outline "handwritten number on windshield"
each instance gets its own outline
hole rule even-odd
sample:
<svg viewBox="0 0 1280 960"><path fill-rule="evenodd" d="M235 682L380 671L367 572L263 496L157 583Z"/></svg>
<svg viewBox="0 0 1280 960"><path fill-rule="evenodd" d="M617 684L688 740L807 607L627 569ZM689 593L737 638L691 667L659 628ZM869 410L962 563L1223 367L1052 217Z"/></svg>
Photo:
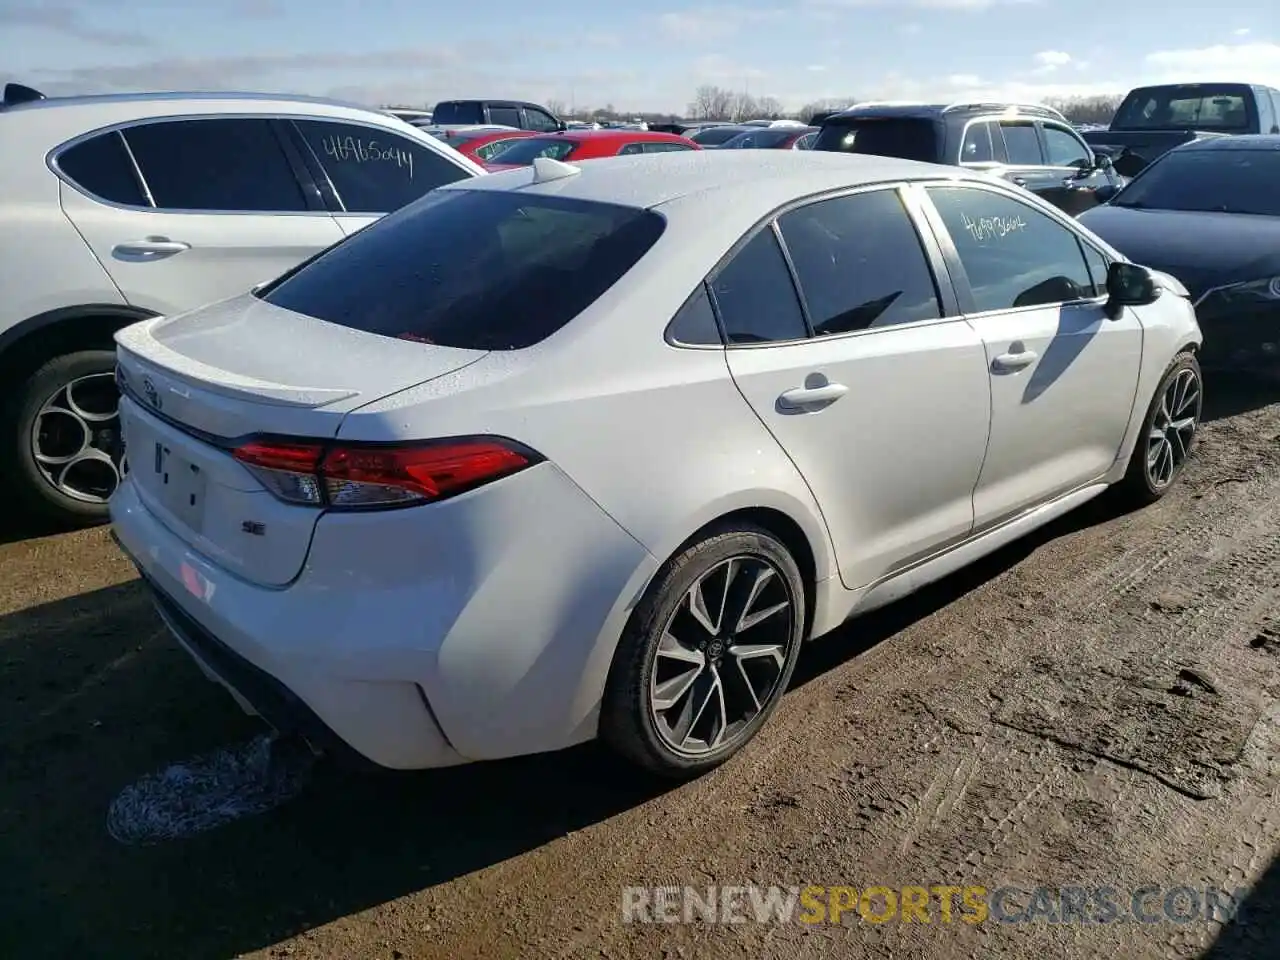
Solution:
<svg viewBox="0 0 1280 960"><path fill-rule="evenodd" d="M394 145L384 146L376 140L367 141L353 136L344 137L332 135L323 139L323 147L325 156L341 162L369 163L376 162L391 164L407 172L408 179L412 181L414 174L414 157L411 151Z"/></svg>
<svg viewBox="0 0 1280 960"><path fill-rule="evenodd" d="M980 217L976 220L962 212L961 217L965 228L974 240L980 242L991 239L1001 239L1025 229L1026 225L1021 216L1004 217L998 216Z"/></svg>

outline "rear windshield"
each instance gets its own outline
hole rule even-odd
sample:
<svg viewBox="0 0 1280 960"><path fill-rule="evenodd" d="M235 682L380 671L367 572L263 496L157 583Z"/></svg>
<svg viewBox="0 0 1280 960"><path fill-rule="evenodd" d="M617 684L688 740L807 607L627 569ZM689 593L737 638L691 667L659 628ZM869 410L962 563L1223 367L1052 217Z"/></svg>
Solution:
<svg viewBox="0 0 1280 960"><path fill-rule="evenodd" d="M480 123L484 122L480 103L473 102L446 102L435 105L432 115L433 124L459 124Z"/></svg>
<svg viewBox="0 0 1280 960"><path fill-rule="evenodd" d="M824 123L812 149L822 151L880 155L927 162L937 162L941 154L936 126L931 120L918 118L890 117L858 117L854 118L833 118Z"/></svg>
<svg viewBox="0 0 1280 960"><path fill-rule="evenodd" d="M536 158L545 157L557 160L564 160L571 154L578 144L572 140L561 137L527 137L514 140L490 158L490 162L495 163L517 165L530 165Z"/></svg>
<svg viewBox="0 0 1280 960"><path fill-rule="evenodd" d="M448 145L455 148L461 147L476 138L485 135L484 131L478 132L441 132L435 135Z"/></svg>
<svg viewBox="0 0 1280 960"><path fill-rule="evenodd" d="M1120 105L1112 123L1112 129L1138 130L1147 129L1186 129L1245 132L1251 129L1252 88L1236 84L1196 84L1140 88L1131 91Z"/></svg>
<svg viewBox="0 0 1280 960"><path fill-rule="evenodd" d="M797 134L794 128L779 128L748 131L739 134L723 144L724 149L750 149L754 148L767 149L776 148L796 138Z"/></svg>
<svg viewBox="0 0 1280 960"><path fill-rule="evenodd" d="M651 211L616 205L491 190L440 190L365 228L259 293L270 304L329 322L383 336L464 349L513 350L532 346L568 324L628 272L662 235L666 220Z"/></svg>
<svg viewBox="0 0 1280 960"><path fill-rule="evenodd" d="M1197 211L1280 216L1280 193L1274 186L1280 179L1280 150L1219 149L1215 150L1178 150L1165 154L1150 165L1111 201L1114 206L1184 211Z"/></svg>
<svg viewBox="0 0 1280 960"><path fill-rule="evenodd" d="M715 146L720 145L737 136L743 132L742 128L727 127L723 128L711 128L697 132L689 138L703 146Z"/></svg>

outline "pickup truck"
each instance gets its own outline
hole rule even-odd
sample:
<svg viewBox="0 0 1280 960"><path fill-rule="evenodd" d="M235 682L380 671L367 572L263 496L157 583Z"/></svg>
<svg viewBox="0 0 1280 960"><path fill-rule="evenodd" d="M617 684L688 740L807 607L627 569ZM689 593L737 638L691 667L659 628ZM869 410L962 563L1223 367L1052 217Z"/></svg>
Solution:
<svg viewBox="0 0 1280 960"><path fill-rule="evenodd" d="M1188 83L1140 87L1130 91L1121 103L1108 128L1082 132L1083 138L1096 153L1109 155L1118 173L1131 178L1158 156L1184 143L1221 136L1280 132L1280 90L1269 87L1239 83Z"/></svg>

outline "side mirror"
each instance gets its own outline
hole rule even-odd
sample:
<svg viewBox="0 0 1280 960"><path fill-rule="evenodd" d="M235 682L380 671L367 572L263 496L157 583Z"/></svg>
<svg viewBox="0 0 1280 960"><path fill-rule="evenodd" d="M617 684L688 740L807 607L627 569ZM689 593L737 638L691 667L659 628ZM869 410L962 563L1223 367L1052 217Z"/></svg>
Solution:
<svg viewBox="0 0 1280 960"><path fill-rule="evenodd" d="M1108 269L1106 287L1108 298L1106 305L1107 315L1113 319L1117 318L1125 306L1143 306L1154 302L1160 296L1160 288L1157 284L1154 276L1148 268L1127 262L1113 262Z"/></svg>
<svg viewBox="0 0 1280 960"><path fill-rule="evenodd" d="M1106 154L1099 154L1094 156L1094 168L1101 170L1111 170L1113 166L1112 160L1110 156Z"/></svg>
<svg viewBox="0 0 1280 960"><path fill-rule="evenodd" d="M1117 195L1120 189L1116 184L1104 184L1097 187L1094 191L1094 196L1099 204L1108 202Z"/></svg>
<svg viewBox="0 0 1280 960"><path fill-rule="evenodd" d="M263 288L267 286L270 281L262 281L251 288L250 293L255 296L259 294Z"/></svg>

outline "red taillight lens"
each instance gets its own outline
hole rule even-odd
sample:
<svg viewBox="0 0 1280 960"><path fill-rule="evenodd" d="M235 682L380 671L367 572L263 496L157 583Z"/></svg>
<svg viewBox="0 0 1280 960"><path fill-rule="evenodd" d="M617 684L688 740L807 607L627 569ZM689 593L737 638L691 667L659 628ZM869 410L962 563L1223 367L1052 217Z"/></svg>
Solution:
<svg viewBox="0 0 1280 960"><path fill-rule="evenodd" d="M469 490L519 471L534 462L534 456L510 444L490 438L473 438L419 445L399 446L340 444L329 447L306 443L253 442L236 449L233 455L257 476L270 492L288 502L342 509L400 506L431 502Z"/></svg>

